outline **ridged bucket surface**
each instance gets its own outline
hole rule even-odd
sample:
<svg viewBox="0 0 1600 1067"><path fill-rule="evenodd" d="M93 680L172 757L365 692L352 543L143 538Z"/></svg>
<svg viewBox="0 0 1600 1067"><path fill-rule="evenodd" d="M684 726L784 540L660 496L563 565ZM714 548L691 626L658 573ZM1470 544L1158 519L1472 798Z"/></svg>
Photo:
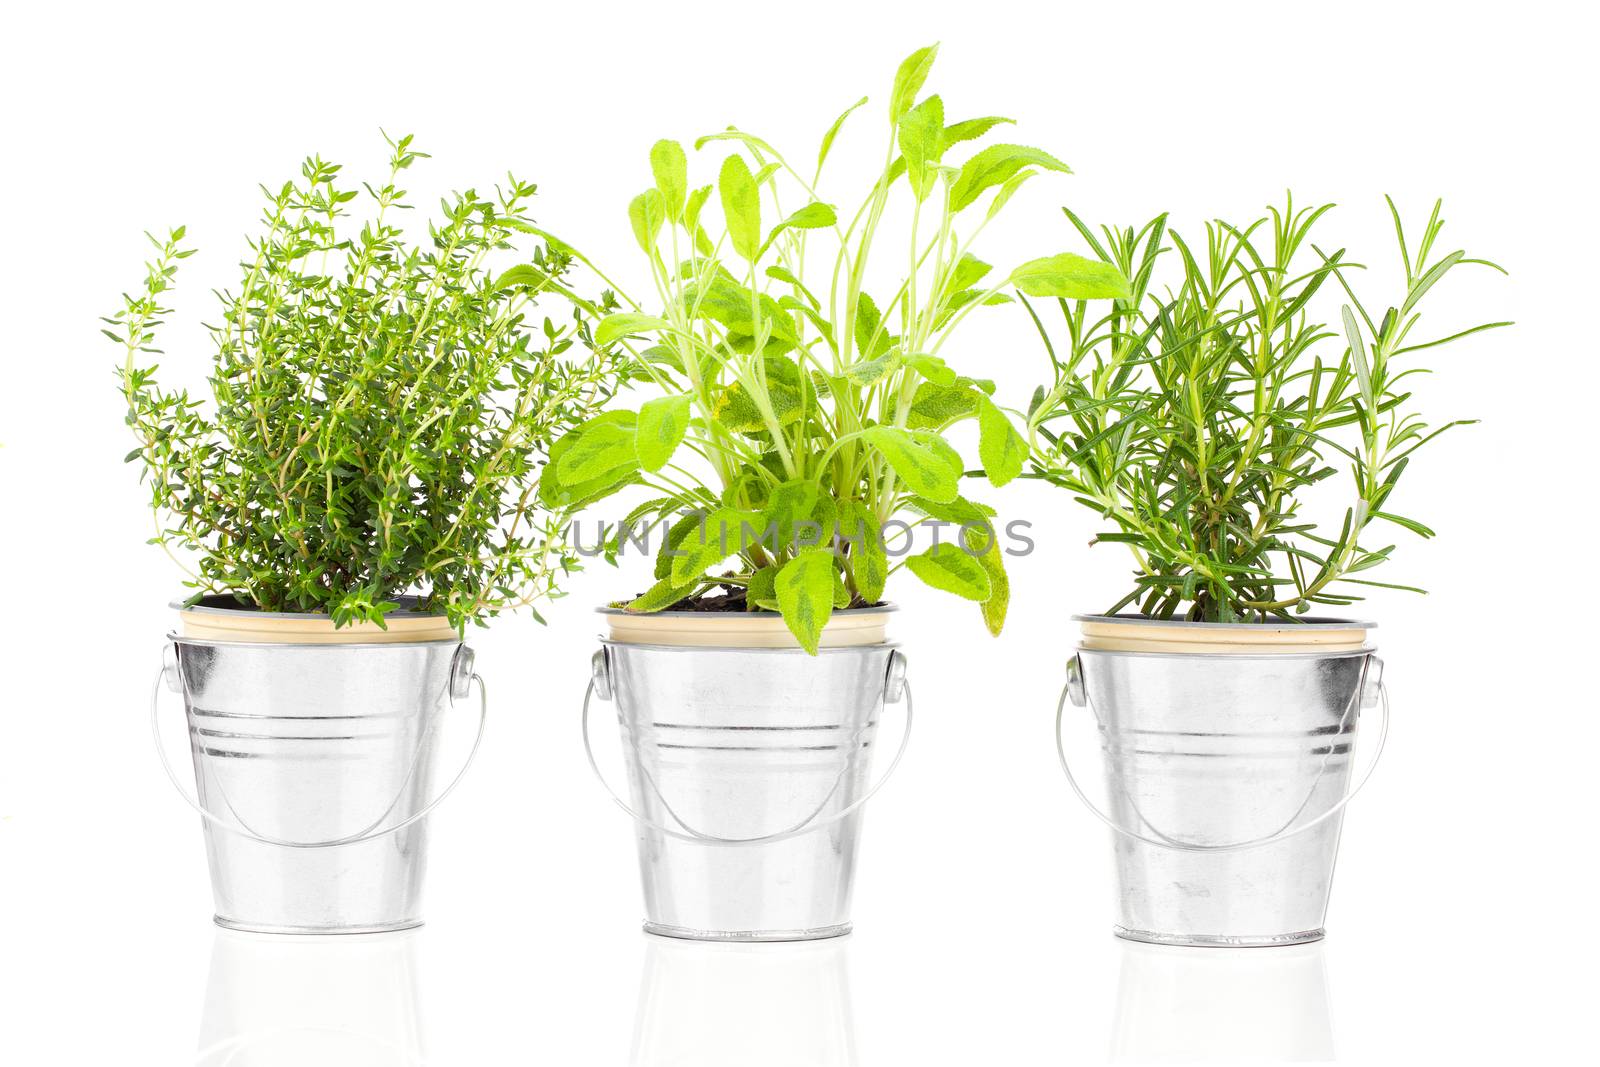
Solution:
<svg viewBox="0 0 1600 1067"><path fill-rule="evenodd" d="M199 803L216 820L245 832L228 831L203 821L218 925L236 929L285 933L360 933L419 926L427 834L425 817L393 833L329 847L290 847L254 838L303 843L334 841L375 832L403 821L427 802L434 779L438 717L447 700L459 641L358 645L288 645L220 643L173 636L184 694Z"/></svg>
<svg viewBox="0 0 1600 1067"><path fill-rule="evenodd" d="M866 794L892 644L821 650L815 658L797 650L670 647L606 643L633 809L643 817L636 822L648 932L707 940L773 941L831 937L849 931L851 894L863 817L861 807L838 817ZM794 832L778 841L749 841ZM658 828L707 840L686 840Z"/></svg>
<svg viewBox="0 0 1600 1067"><path fill-rule="evenodd" d="M1112 820L1127 833L1115 835L1119 937L1155 943L1254 947L1308 942L1322 938L1342 820L1341 805L1349 791L1362 688L1371 650L1309 655L1177 655L1079 650L1078 659L1084 690L1100 731Z"/></svg>

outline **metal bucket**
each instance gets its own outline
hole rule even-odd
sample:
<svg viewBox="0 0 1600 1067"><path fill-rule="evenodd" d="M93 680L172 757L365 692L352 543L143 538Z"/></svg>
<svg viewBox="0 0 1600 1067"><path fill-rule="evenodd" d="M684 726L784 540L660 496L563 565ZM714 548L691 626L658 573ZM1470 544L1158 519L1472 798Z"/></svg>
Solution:
<svg viewBox="0 0 1600 1067"><path fill-rule="evenodd" d="M1073 790L1116 833L1117 935L1132 940L1174 945L1255 947L1309 942L1322 938L1344 806L1369 776L1378 756L1352 790L1352 763L1361 709L1385 702L1377 749L1380 754L1388 720L1380 662L1370 649L1302 654L1177 654L1080 649L1069 665L1069 679L1057 715L1057 750ZM1067 700L1092 710L1104 761L1108 801L1104 808L1089 799L1073 772L1060 731Z"/></svg>
<svg viewBox="0 0 1600 1067"><path fill-rule="evenodd" d="M594 657L594 673L584 705L583 731L591 765L605 784L589 742L590 695L615 702L626 766L629 800L607 784L614 800L636 820L648 932L676 937L729 941L787 941L831 937L849 932L851 895L865 804L897 765L909 736L912 714L902 655L890 644L821 649L814 658L797 649L679 647L608 642ZM905 697L907 722L899 749L877 786L868 784L880 713Z"/></svg>
<svg viewBox="0 0 1600 1067"><path fill-rule="evenodd" d="M158 752L175 787L202 816L218 925L266 933L362 933L419 926L426 853L426 817L458 784L467 766L430 802L443 710L479 683L479 727L467 765L481 742L487 696L472 666L472 651L458 641L370 644L263 644L219 642L169 634L163 665L152 690L151 716ZM168 759L159 731L159 697L163 685L184 697L197 794L190 798Z"/></svg>

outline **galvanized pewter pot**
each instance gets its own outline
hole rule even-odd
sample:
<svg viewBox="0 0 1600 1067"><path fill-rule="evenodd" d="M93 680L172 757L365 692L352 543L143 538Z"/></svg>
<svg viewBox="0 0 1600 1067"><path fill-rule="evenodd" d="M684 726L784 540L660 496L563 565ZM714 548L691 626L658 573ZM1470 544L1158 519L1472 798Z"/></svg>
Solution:
<svg viewBox="0 0 1600 1067"><path fill-rule="evenodd" d="M163 764L175 787L202 817L218 925L263 933L362 933L420 926L427 837L425 817L457 786L481 743L486 699L482 681L472 670L473 654L459 639L362 641L333 643L312 631L290 641L240 641L194 636L214 629L186 625L187 634L171 634L152 693L151 724ZM467 696L473 681L480 691L478 732L465 766L431 801L444 710ZM197 794L189 796L167 756L159 731L159 699L163 686L184 697ZM271 623L324 619L235 610L256 636L272 636Z"/></svg>
<svg viewBox="0 0 1600 1067"><path fill-rule="evenodd" d="M1057 750L1072 789L1114 832L1119 914L1114 933L1130 940L1172 945L1253 947L1304 943L1322 938L1344 807L1370 776L1387 734L1388 714L1381 664L1364 637L1371 624L1319 620L1283 625L1185 623L1121 617L1079 617L1086 634L1073 660L1057 715ZM1107 800L1104 808L1090 799L1075 776L1061 732L1067 701L1090 710L1103 754ZM1384 711L1372 760L1353 790L1350 785L1361 710L1381 703Z"/></svg>
<svg viewBox="0 0 1600 1067"><path fill-rule="evenodd" d="M794 647L727 647L602 640L584 704L583 734L591 765L605 784L589 742L590 697L614 702L628 780L628 800L606 783L613 798L636 822L648 932L676 937L720 941L795 941L837 936L849 932L851 895L865 804L897 765L909 736L912 713L902 654L888 642L821 648L815 658ZM877 785L869 787L871 762L883 708L905 700L906 723L899 749Z"/></svg>

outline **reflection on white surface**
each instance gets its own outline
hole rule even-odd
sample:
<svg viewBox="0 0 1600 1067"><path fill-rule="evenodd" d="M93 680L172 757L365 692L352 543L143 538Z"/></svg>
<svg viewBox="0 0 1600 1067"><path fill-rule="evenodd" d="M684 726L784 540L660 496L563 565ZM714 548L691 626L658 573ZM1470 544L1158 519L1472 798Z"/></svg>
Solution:
<svg viewBox="0 0 1600 1067"><path fill-rule="evenodd" d="M774 1067L845 1067L856 1063L854 1029L848 980L848 937L808 942L756 944L695 942L646 935L647 950L636 1023L633 1060L637 1067L715 1067L722 1065Z"/></svg>
<svg viewBox="0 0 1600 1067"><path fill-rule="evenodd" d="M419 1020L416 959L417 931L364 935L310 936L259 935L219 929L216 934L196 1062L204 1067L402 1067L424 1063Z"/></svg>
<svg viewBox="0 0 1600 1067"><path fill-rule="evenodd" d="M1170 947L1122 941L1122 961L1111 1053L1113 1060L1150 1062L1259 1061L1326 1061L1335 1058L1322 944L1242 949Z"/></svg>

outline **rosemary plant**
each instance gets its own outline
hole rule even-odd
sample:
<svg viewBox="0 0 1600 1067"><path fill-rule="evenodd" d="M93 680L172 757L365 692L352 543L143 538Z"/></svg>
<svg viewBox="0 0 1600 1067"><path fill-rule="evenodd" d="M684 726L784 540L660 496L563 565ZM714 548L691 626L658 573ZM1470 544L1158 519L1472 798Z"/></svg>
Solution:
<svg viewBox="0 0 1600 1067"><path fill-rule="evenodd" d="M1412 588L1368 579L1367 573L1390 558L1396 546L1373 540L1385 526L1431 538L1428 526L1394 510L1390 500L1416 451L1466 419L1431 427L1414 409L1411 378L1424 372L1414 354L1508 323L1489 322L1423 341L1419 335L1420 303L1455 267L1488 262L1436 247L1443 224L1437 203L1413 245L1391 200L1389 204L1406 281L1396 303L1376 317L1356 294L1343 250L1325 253L1310 240L1313 228L1332 205L1296 210L1291 197L1285 207L1241 227L1220 220L1206 225L1204 246L1193 246L1158 217L1140 228L1093 230L1069 211L1067 215L1100 260L1131 279L1131 293L1102 314L1079 302L1059 301L1065 334L1054 342L1029 303L1054 368L1054 384L1035 393L1027 418L1034 474L1067 489L1112 524L1097 540L1127 544L1135 559L1134 587L1111 611L1133 606L1148 616L1214 622L1289 620L1317 605L1346 606L1360 599L1358 587ZM1351 500L1336 531L1308 519L1302 506L1311 486L1342 473ZM1331 278L1346 299L1335 324L1320 322L1312 300ZM1177 251L1171 284L1158 288L1158 273Z"/></svg>
<svg viewBox="0 0 1600 1067"><path fill-rule="evenodd" d="M563 518L538 504L536 476L549 444L612 395L619 370L593 338L589 322L612 308L609 292L593 305L568 289L571 255L543 242L526 262L496 276L490 263L522 234L541 234L524 215L536 187L513 179L490 197L469 189L446 200L424 246L409 245L395 217L410 206L397 182L422 154L407 136L393 141L388 181L364 188L373 210L356 233L345 218L359 190L340 186L338 165L310 157L297 180L267 190L262 232L251 243L238 290L218 293L210 405L157 385L153 343L180 260L190 256L182 226L159 241L141 292L127 296L105 332L126 351L116 374L137 446L125 458L140 462L154 512L154 538L184 569L196 596L222 592L263 610L328 613L338 626L362 619L381 625L402 594L415 594L421 610L445 613L456 626L557 593L558 578L576 563L559 537ZM548 293L571 311L568 322L533 317L534 301Z"/></svg>
<svg viewBox="0 0 1600 1067"><path fill-rule="evenodd" d="M1126 293L1115 269L1066 253L997 273L970 251L978 237L1032 175L1069 169L1045 151L1016 144L990 143L953 165L948 156L1012 120L993 116L948 123L940 96L918 98L936 56L935 45L913 53L898 68L882 121L883 163L854 209L842 214L821 192L821 177L835 138L865 98L846 110L823 135L814 164L792 161L759 136L733 128L698 139L695 148L730 146L713 185L690 186L686 154L677 142L660 141L649 154L656 184L633 200L628 215L654 284L655 314L638 304L601 322L598 341L624 340L663 395L634 411L612 411L589 421L556 445L542 487L552 505L580 506L637 483L655 490L620 529L664 528L653 588L625 606L639 612L700 605L719 586L729 593L709 600L724 608L779 611L802 646L812 652L834 608L878 603L890 574L904 566L928 584L979 604L989 629L998 633L1006 613L1008 586L990 509L958 492L966 465L943 433L960 419L978 420L982 467L993 485L1002 485L1022 471L1027 442L991 398L994 383L962 375L940 355L954 330L980 307L1005 301L1012 286L1032 295L1090 299ZM884 525L904 513L963 525L961 535L892 564ZM866 281L882 225L891 211L904 212L911 240L887 253L898 279L869 294ZM732 570L715 573L730 555L738 559Z"/></svg>

